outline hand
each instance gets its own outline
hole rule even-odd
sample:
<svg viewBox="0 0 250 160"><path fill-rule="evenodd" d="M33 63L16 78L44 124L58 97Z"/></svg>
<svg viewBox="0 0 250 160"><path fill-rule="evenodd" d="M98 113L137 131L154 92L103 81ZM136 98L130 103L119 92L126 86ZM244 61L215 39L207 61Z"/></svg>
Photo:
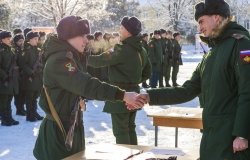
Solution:
<svg viewBox="0 0 250 160"><path fill-rule="evenodd" d="M150 98L148 93L140 93L138 96L146 102L145 104L149 103L150 102Z"/></svg>
<svg viewBox="0 0 250 160"><path fill-rule="evenodd" d="M236 153L238 151L242 151L248 148L248 140L247 139L243 139L239 137L236 137L233 142L233 152Z"/></svg>
<svg viewBox="0 0 250 160"><path fill-rule="evenodd" d="M131 110L135 109L139 109L143 107L146 102L147 104L147 102L143 97L139 96L140 95L134 92L125 92L124 99L123 99L126 103L128 109Z"/></svg>

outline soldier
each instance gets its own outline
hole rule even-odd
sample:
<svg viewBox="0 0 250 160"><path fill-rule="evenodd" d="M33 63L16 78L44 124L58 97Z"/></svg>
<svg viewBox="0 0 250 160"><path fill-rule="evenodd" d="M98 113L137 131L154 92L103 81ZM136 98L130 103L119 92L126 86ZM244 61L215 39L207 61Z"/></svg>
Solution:
<svg viewBox="0 0 250 160"><path fill-rule="evenodd" d="M20 123L12 118L11 103L13 96L13 95L18 93L18 68L16 64L16 58L14 53L12 52L11 47L11 36L12 38L11 32L6 31L2 31L0 34L0 42L1 40L0 47L0 112L2 117L1 120L1 125L4 126L18 125Z"/></svg>
<svg viewBox="0 0 250 160"><path fill-rule="evenodd" d="M97 67L108 66L109 68L109 77L110 83L119 86L127 91L131 91L140 92L140 88L138 84L146 80L150 77L151 73L151 67L146 50L142 46L141 41L141 37L138 35L141 31L141 22L135 17L124 17L121 22L120 31L120 35L122 44L117 44L114 49L114 51L110 51L110 53L105 52L98 56L89 56L89 65ZM124 102L114 102L106 101L103 111L111 114L112 124L113 133L116 138L116 144L137 144L137 137L135 129L136 127L135 122L136 114L136 110L132 111L127 110Z"/></svg>
<svg viewBox="0 0 250 160"><path fill-rule="evenodd" d="M13 48L15 55L17 58L17 64L19 68L19 93L14 95L14 103L16 107L16 115L25 116L26 114L26 112L24 108L25 100L25 95L23 89L22 80L21 82L22 78L23 80L22 73L20 65L20 60L22 56L23 52L24 36L22 34L18 34L14 36L13 41Z"/></svg>
<svg viewBox="0 0 250 160"><path fill-rule="evenodd" d="M181 56L182 55L181 50L181 46L179 42L180 42L181 38L181 36L179 32L175 32L173 35L174 40L173 41L173 59L172 64L173 62L172 67L173 67L172 74L172 83L174 87L179 86L179 84L177 82L177 77L179 70L179 66L183 64Z"/></svg>
<svg viewBox="0 0 250 160"><path fill-rule="evenodd" d="M141 35L143 36L140 38L142 38L141 43L142 41L142 45L146 50L148 55L148 35L149 34L145 33ZM142 83L142 87L145 88L149 88L150 86L145 82L147 81L143 81Z"/></svg>
<svg viewBox="0 0 250 160"><path fill-rule="evenodd" d="M167 65L167 66L163 68L166 69L165 74L166 87L167 86L171 86L169 85L170 73L172 67L172 77L171 75L172 81L172 85L175 87L180 85L177 82L177 75L179 71L179 65L182 65L181 51L181 47L179 43L181 36L179 32L175 32L173 35L174 40L169 41L169 45L168 47L169 51L167 53L165 61Z"/></svg>
<svg viewBox="0 0 250 160"><path fill-rule="evenodd" d="M23 78L22 80L24 88L25 100L27 112L26 119L27 121L34 122L38 120L42 120L44 118L38 114L37 111L37 98L39 97L41 88L42 88L42 59L41 50L37 47L39 34L37 33L39 32L33 32L31 31L26 34L27 42L24 46L24 51L22 56L20 60L20 64L23 74Z"/></svg>
<svg viewBox="0 0 250 160"><path fill-rule="evenodd" d="M203 110L202 116L203 126L203 133L200 146L200 160L250 160L250 154L249 142L250 138L250 78L250 36L248 30L235 22L231 21L230 10L229 5L223 0L205 0L205 2L198 3L195 8L195 19L198 23L200 32L204 35L203 39L212 49L204 57L193 73L191 78L180 87L151 90L148 91L151 105L161 105L182 103L190 100L201 94Z"/></svg>
<svg viewBox="0 0 250 160"><path fill-rule="evenodd" d="M150 84L151 88L156 88L158 83L161 69L162 65L162 58L163 60L162 53L162 46L160 34L160 30L155 30L154 32L154 36L150 41L148 47L149 45L149 50L148 48L150 60L152 64L152 74L150 80Z"/></svg>
<svg viewBox="0 0 250 160"><path fill-rule="evenodd" d="M137 99L137 94L133 92L126 92L112 85L108 84L90 76L89 74L84 72L81 60L79 59L79 55L83 54L84 49L88 42L87 36L90 32L88 20L84 20L76 16L69 16L62 19L59 23L56 28L58 35L49 36L51 37L46 40L45 54L46 64L44 70L43 81L45 88L42 92L39 104L46 113L46 117L41 124L38 136L33 153L37 160L59 160L76 153L85 150L84 128L81 109L78 104L82 96L88 98L99 99L97 100L124 101L133 106L142 106L145 101L142 99ZM61 122L57 124L57 120ZM57 116L52 116L56 114Z"/></svg>
<svg viewBox="0 0 250 160"><path fill-rule="evenodd" d="M164 64L163 71L165 79L165 86L167 87L171 87L171 85L169 84L171 68L172 67L173 55L173 46L174 48L173 43L172 33L171 31L167 31L166 36L166 42L165 53L163 61Z"/></svg>
<svg viewBox="0 0 250 160"><path fill-rule="evenodd" d="M162 59L164 59L166 47L166 40L167 42L166 35L166 30L164 29L160 29L161 35L160 33L161 37L162 52ZM164 65L164 61L162 61L160 72L159 79L159 87L164 87L163 81L164 75L163 71L164 67L163 69Z"/></svg>

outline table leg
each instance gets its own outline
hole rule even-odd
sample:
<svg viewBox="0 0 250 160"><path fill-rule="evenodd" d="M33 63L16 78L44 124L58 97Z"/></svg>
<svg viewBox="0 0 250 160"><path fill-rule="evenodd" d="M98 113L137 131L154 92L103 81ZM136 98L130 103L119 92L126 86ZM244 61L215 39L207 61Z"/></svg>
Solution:
<svg viewBox="0 0 250 160"><path fill-rule="evenodd" d="M176 127L175 130L175 148L179 147L178 146L178 127Z"/></svg>
<svg viewBox="0 0 250 160"><path fill-rule="evenodd" d="M159 145L158 144L158 126L155 126L155 146Z"/></svg>

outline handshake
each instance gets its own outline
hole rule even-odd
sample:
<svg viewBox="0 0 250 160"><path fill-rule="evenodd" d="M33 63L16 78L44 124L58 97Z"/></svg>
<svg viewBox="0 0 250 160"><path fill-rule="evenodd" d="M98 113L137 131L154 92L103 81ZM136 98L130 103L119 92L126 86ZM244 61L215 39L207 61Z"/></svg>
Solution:
<svg viewBox="0 0 250 160"><path fill-rule="evenodd" d="M129 110L133 110L142 108L145 104L149 103L150 99L149 95L147 93L143 93L139 94L134 92L125 92L123 100L124 101L126 102L127 109Z"/></svg>

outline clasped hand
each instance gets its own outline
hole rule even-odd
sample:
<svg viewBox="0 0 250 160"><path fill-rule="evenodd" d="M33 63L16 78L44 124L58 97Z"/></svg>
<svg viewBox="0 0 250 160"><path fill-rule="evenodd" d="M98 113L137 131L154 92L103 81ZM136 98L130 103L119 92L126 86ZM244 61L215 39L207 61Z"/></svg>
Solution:
<svg viewBox="0 0 250 160"><path fill-rule="evenodd" d="M133 110L142 108L144 105L148 103L150 99L149 100L149 95L146 93L140 94L133 92L125 92L124 99L123 99L126 103L127 109L129 110Z"/></svg>

